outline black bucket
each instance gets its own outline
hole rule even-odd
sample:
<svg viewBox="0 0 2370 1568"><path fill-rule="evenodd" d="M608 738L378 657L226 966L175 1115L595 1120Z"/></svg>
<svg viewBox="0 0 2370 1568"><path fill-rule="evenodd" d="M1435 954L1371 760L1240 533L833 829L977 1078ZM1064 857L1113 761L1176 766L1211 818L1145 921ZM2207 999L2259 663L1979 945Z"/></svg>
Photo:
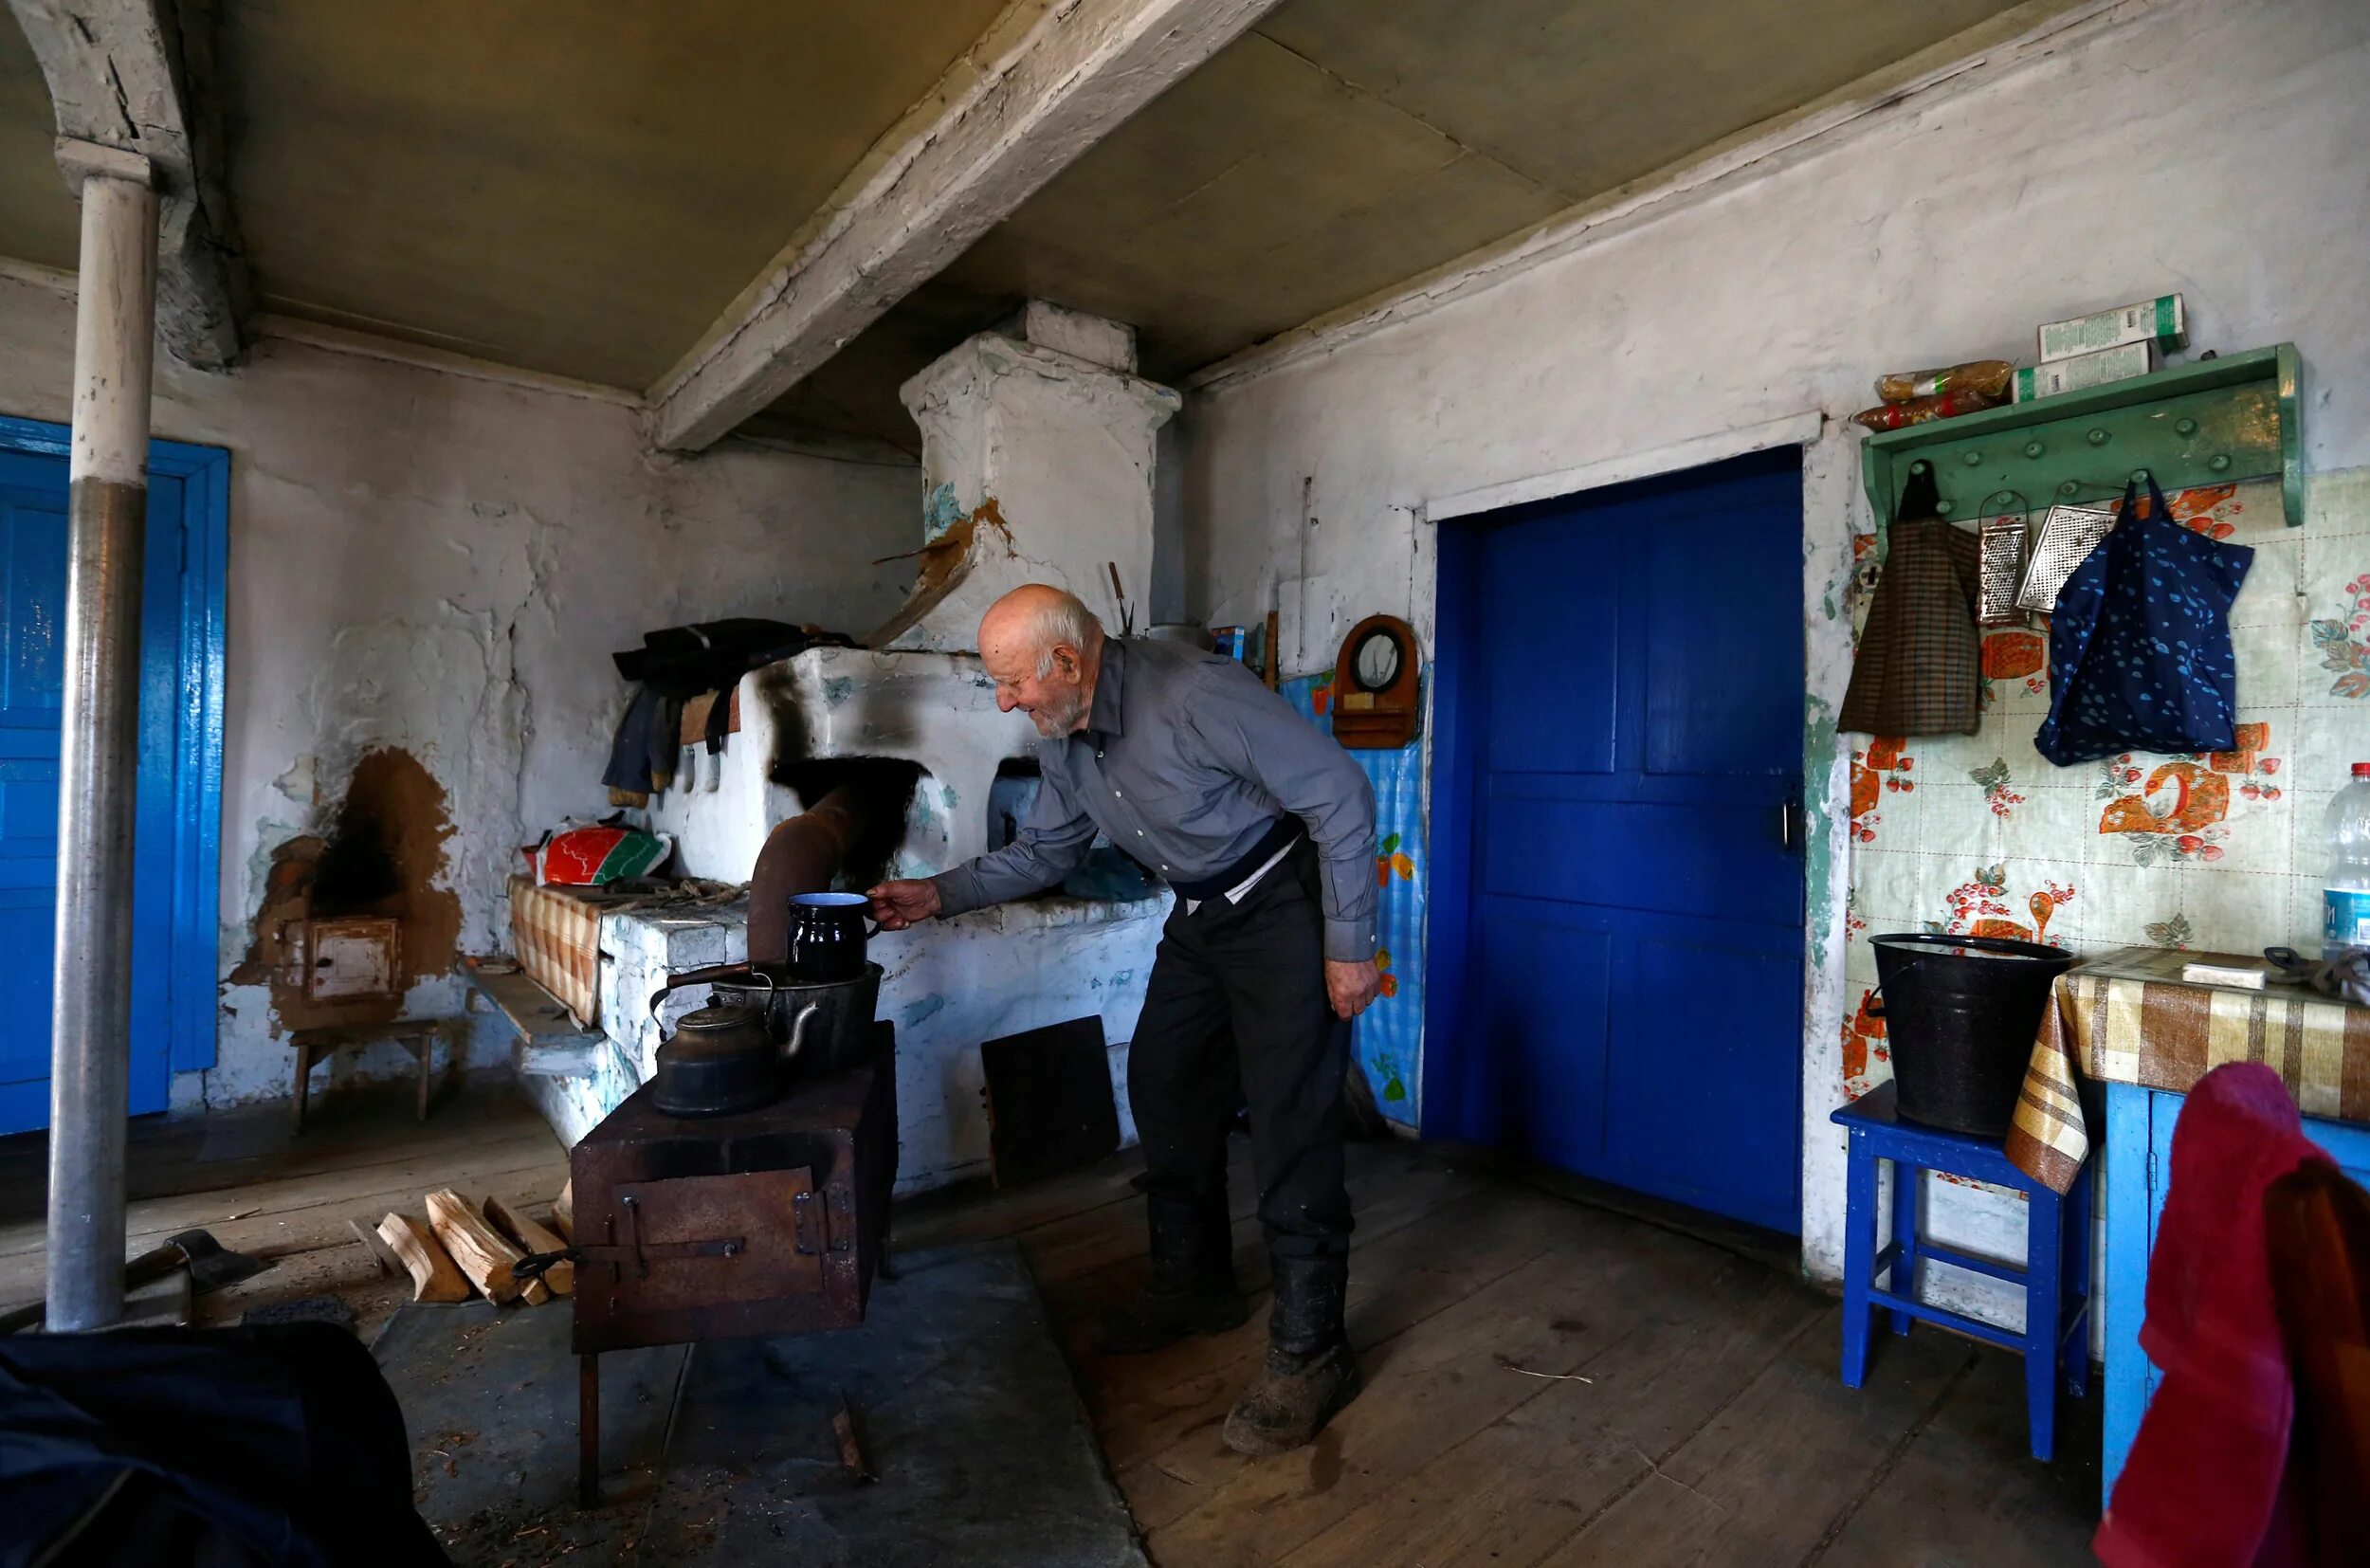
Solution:
<svg viewBox="0 0 2370 1568"><path fill-rule="evenodd" d="M2006 1136L2052 984L2074 961L2062 949L2005 939L1903 933L1871 938L1900 1112L1906 1119L1987 1139Z"/></svg>

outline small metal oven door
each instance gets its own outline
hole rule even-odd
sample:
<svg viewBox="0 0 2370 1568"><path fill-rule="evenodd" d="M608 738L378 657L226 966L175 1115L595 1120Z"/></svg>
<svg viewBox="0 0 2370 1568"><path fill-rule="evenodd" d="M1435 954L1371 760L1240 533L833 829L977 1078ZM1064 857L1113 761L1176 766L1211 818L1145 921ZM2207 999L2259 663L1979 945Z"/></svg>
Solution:
<svg viewBox="0 0 2370 1568"><path fill-rule="evenodd" d="M798 1326L826 1290L825 1262L830 1247L828 1221L809 1167L621 1183L614 1189L598 1236L579 1234L574 1321L579 1350L787 1331Z"/></svg>

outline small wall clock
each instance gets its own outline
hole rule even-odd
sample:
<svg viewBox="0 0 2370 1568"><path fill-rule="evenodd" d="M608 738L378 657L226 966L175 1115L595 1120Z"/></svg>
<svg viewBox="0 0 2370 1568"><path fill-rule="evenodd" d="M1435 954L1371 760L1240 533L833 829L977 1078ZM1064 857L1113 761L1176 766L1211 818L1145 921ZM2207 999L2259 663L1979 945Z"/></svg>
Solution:
<svg viewBox="0 0 2370 1568"><path fill-rule="evenodd" d="M1397 749L1415 738L1419 715L1419 662L1414 635L1407 622L1389 615L1373 615L1356 624L1342 643L1336 667L1331 706L1334 735L1340 744L1350 749Z"/></svg>

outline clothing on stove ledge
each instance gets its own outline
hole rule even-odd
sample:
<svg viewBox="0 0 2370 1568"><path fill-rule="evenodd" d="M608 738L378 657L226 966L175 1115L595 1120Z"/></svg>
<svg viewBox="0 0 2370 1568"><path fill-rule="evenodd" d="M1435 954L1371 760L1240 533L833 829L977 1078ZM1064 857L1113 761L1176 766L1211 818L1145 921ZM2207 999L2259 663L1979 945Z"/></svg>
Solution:
<svg viewBox="0 0 2370 1568"><path fill-rule="evenodd" d="M646 795L669 788L680 751L681 700L646 685L636 687L614 733L611 756L601 781L611 791Z"/></svg>

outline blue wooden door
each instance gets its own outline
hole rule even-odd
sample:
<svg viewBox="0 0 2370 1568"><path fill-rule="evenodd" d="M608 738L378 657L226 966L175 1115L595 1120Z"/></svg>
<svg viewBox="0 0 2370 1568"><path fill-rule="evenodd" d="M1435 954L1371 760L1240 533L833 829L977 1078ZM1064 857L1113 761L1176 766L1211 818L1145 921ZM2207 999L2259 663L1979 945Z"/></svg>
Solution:
<svg viewBox="0 0 2370 1568"><path fill-rule="evenodd" d="M1786 1231L1797 1231L1804 862L1786 809L1798 800L1803 709L1799 468L1792 451L1509 513L1442 539L1444 589L1465 602L1443 611L1444 656L1455 658L1455 792L1470 830L1457 1020L1449 1020L1460 1136L1511 1146L1566 1169Z"/></svg>
<svg viewBox="0 0 2370 1568"><path fill-rule="evenodd" d="M64 457L0 452L0 1134L45 1126L47 1121L55 905L60 723L64 676L67 466ZM152 479L142 613L142 709L133 951L108 960L133 993L132 1111L137 1114L165 1109L170 1087L169 954L173 900L173 792L181 654L182 480L159 475Z"/></svg>

